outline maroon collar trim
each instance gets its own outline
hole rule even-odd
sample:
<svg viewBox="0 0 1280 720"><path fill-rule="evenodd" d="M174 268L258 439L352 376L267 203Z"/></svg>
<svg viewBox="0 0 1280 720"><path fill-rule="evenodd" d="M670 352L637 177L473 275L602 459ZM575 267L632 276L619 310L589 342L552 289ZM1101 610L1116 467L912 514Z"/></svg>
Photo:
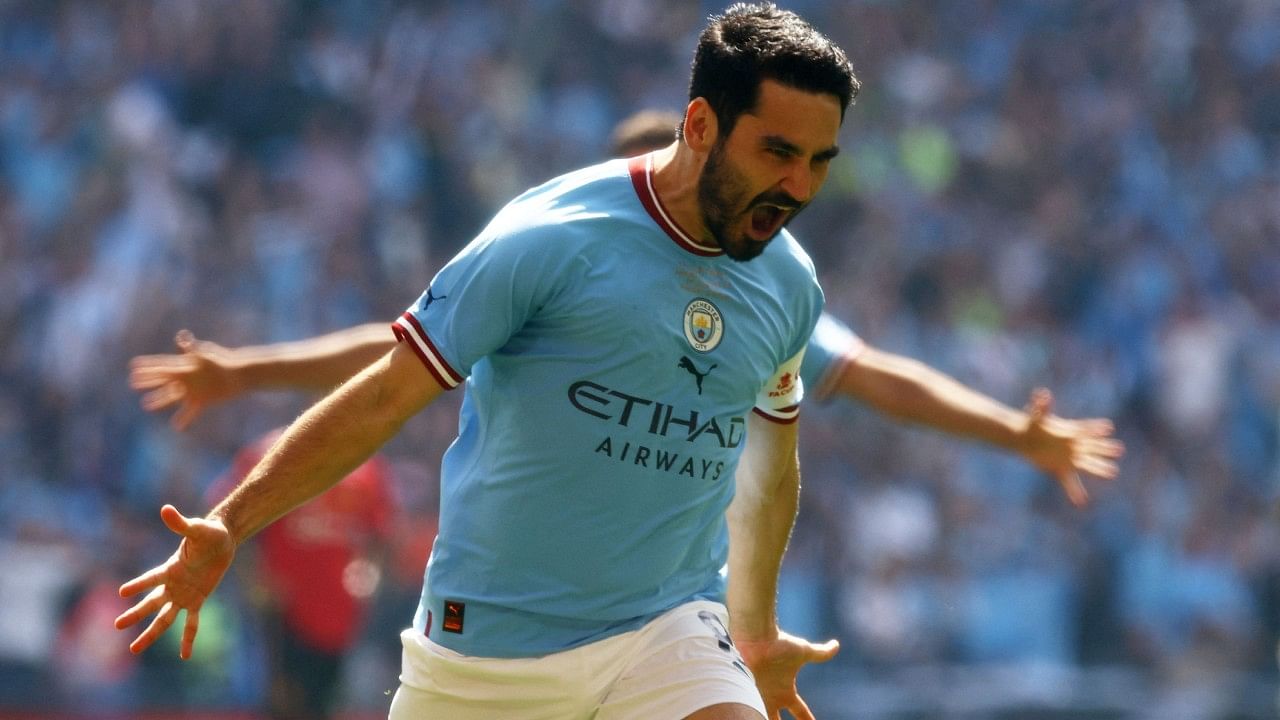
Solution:
<svg viewBox="0 0 1280 720"><path fill-rule="evenodd" d="M654 221L675 243L688 252L703 257L712 257L722 255L724 251L717 247L708 247L697 242L677 224L660 200L655 190L653 180L652 153L632 158L629 162L628 167L633 185L641 203Z"/></svg>

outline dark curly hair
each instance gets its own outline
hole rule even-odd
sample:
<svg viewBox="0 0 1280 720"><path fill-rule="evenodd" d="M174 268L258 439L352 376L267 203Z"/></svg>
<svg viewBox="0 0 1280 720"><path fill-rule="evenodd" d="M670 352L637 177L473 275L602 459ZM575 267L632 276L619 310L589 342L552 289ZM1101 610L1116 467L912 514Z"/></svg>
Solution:
<svg viewBox="0 0 1280 720"><path fill-rule="evenodd" d="M844 51L795 13L780 9L771 3L735 3L718 16L712 16L699 38L692 65L689 99L705 98L713 109L723 136L730 134L739 116L755 108L762 80L771 79L799 90L835 95L841 102L841 118L860 90L860 84Z"/></svg>

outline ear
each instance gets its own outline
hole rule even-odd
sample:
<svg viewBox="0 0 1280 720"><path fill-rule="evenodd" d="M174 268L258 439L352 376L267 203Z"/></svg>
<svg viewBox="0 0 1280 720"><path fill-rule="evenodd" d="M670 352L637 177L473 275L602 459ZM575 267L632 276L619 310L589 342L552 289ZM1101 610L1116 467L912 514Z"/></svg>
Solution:
<svg viewBox="0 0 1280 720"><path fill-rule="evenodd" d="M707 101L700 97L691 101L686 109L683 134L685 143L695 152L706 153L713 147L718 137L718 122L715 114Z"/></svg>

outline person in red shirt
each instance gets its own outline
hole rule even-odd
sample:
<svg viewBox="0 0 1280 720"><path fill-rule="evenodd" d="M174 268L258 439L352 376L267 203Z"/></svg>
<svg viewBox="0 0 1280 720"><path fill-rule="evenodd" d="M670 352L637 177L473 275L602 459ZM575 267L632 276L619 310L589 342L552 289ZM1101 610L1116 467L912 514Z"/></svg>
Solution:
<svg viewBox="0 0 1280 720"><path fill-rule="evenodd" d="M392 535L394 508L390 466L381 456L373 456L327 492L264 529L256 541L256 562L246 565L255 603L263 608L271 670L269 709L272 718L315 718L319 720L332 717L340 681L343 656L357 643L366 618L366 609L382 574L377 558ZM238 452L230 470L211 487L210 500L215 503L231 491L265 455L282 431L277 429Z"/></svg>

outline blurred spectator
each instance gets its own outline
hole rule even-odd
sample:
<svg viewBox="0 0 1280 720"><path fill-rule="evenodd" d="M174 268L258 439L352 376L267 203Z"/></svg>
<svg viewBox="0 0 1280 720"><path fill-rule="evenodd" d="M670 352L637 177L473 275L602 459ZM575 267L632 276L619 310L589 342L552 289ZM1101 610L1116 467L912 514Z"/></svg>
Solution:
<svg viewBox="0 0 1280 720"><path fill-rule="evenodd" d="M272 719L309 718L324 720L334 717L341 691L342 663L362 632L370 602L381 580L383 556L395 522L390 469L386 461L375 455L318 498L266 527L247 549L253 558L244 565L251 598L263 615L260 626L266 634L270 672L267 708ZM219 503L261 460L282 432L276 429L239 452L230 470L210 490L209 505Z"/></svg>
<svg viewBox="0 0 1280 720"><path fill-rule="evenodd" d="M114 639L113 619L129 608L117 591L122 581L122 573L112 571L108 566L94 568L69 607L55 643L52 666L56 671L57 684L68 709L92 706L104 710L120 710L135 707L137 702L137 658Z"/></svg>
<svg viewBox="0 0 1280 720"><path fill-rule="evenodd" d="M0 540L0 598L5 608L5 620L0 625L0 707L7 705L19 707L38 689L44 689L42 701L48 703L54 688L54 654L61 621L59 613L68 603L70 592L85 568L73 545L48 528L31 524L23 526L17 536Z"/></svg>

